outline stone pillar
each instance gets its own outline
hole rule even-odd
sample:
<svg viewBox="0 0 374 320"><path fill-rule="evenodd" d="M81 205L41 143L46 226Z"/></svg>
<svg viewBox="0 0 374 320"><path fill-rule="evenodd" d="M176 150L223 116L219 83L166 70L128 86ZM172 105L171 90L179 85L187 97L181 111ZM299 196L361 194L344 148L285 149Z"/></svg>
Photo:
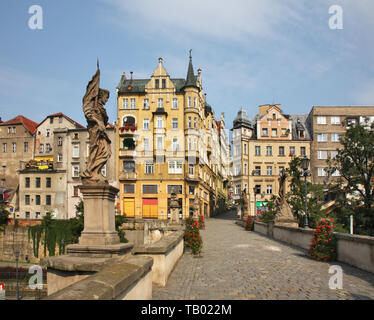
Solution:
<svg viewBox="0 0 374 320"><path fill-rule="evenodd" d="M79 245L108 245L119 244L120 242L118 234L115 229L115 222L114 207L115 197L119 190L113 186L107 185L81 185L79 188L83 195L84 209L84 229L79 240Z"/></svg>

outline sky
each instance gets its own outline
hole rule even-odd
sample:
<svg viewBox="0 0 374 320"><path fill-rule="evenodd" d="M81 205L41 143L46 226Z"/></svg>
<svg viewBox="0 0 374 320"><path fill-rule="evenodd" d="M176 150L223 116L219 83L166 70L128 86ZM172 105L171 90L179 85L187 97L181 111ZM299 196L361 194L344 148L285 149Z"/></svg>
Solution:
<svg viewBox="0 0 374 320"><path fill-rule="evenodd" d="M256 115L260 104L281 104L283 113L306 114L315 105L337 106L374 105L374 4L373 0L202 0L136 0L0 0L0 116L4 122L18 115L23 115L39 123L49 114L61 112L82 124L87 125L82 110L82 100L88 82L96 71L96 60L100 60L101 78L101 87L110 90L111 97L106 105L110 123L117 119L116 102L116 87L123 72L129 77L131 70L135 78L149 78L157 65L159 56L163 58L163 65L173 79L186 77L191 48L195 73L202 68L203 89L218 121L221 113L225 113L226 127L231 129L233 120L242 106L251 119ZM42 29L30 29L29 22L35 12L28 13L32 5L39 5L42 10ZM329 8L336 4L342 8L343 29L331 29L329 23L337 12L329 13Z"/></svg>

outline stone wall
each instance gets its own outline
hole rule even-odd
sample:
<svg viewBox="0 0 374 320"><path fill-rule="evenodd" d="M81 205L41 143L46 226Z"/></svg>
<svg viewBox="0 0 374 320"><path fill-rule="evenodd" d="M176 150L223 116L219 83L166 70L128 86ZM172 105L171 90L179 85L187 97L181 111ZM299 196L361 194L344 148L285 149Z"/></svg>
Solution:
<svg viewBox="0 0 374 320"><path fill-rule="evenodd" d="M335 233L337 240L337 260L367 271L374 273L374 237L347 234L339 233ZM257 222L255 222L254 231L274 239L278 240L300 247L306 250L310 247L313 236L314 229L307 229L273 225ZM272 236L269 229L273 227Z"/></svg>

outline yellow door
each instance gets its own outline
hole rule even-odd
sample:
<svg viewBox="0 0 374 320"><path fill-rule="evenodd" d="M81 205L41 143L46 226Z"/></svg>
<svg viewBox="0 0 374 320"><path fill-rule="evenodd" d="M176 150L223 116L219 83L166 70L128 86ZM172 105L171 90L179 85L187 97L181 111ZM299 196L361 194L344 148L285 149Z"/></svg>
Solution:
<svg viewBox="0 0 374 320"><path fill-rule="evenodd" d="M124 215L127 217L135 217L135 199L133 198L124 198Z"/></svg>
<svg viewBox="0 0 374 320"><path fill-rule="evenodd" d="M143 218L158 218L158 199L143 199L143 204L142 209L143 207L142 214Z"/></svg>

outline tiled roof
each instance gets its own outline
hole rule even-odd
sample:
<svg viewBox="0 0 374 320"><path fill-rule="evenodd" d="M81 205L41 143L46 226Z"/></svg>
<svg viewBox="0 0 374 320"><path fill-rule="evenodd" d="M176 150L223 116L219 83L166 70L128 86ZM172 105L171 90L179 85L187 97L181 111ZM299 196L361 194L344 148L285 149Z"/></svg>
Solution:
<svg viewBox="0 0 374 320"><path fill-rule="evenodd" d="M42 124L45 120L52 117L56 117L61 116L63 117L76 126L76 128L85 128L85 127L72 119L64 114L60 112L58 113L52 114L47 116L38 126Z"/></svg>
<svg viewBox="0 0 374 320"><path fill-rule="evenodd" d="M21 124L31 133L29 134L34 134L38 125L37 123L21 115L18 115L18 116L10 120L0 123L1 126L6 126L12 124Z"/></svg>

